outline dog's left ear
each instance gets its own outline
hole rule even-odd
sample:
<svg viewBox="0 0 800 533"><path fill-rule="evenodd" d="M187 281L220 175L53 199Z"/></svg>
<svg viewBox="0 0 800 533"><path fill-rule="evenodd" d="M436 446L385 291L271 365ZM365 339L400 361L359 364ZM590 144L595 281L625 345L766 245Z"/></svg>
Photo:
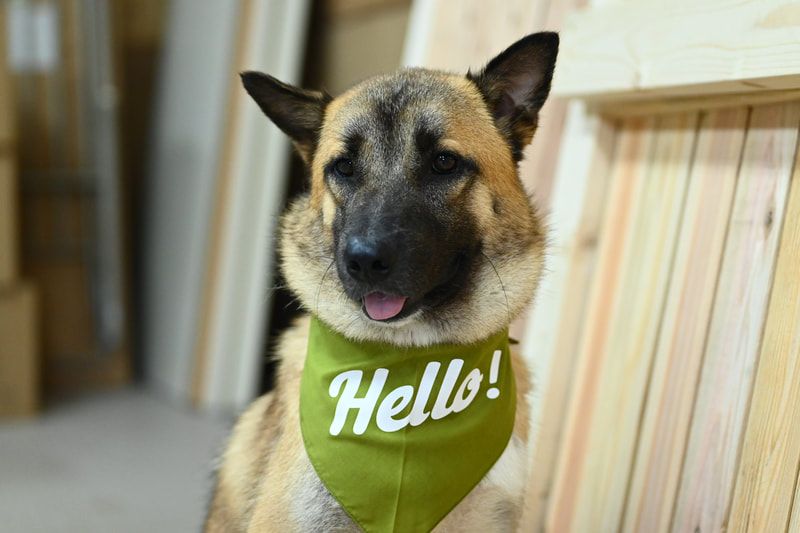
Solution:
<svg viewBox="0 0 800 533"><path fill-rule="evenodd" d="M468 72L467 77L479 87L494 117L497 128L508 138L515 160L519 161L522 156L522 151L531 140L538 124L538 113L548 97L558 52L559 40L558 34L553 32L541 32L526 36L512 45L490 61L484 69L477 73Z"/></svg>

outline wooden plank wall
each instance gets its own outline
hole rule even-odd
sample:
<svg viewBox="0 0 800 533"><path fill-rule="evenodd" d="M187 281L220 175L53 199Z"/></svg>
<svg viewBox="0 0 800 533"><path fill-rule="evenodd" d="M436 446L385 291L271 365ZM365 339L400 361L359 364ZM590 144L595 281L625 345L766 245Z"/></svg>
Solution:
<svg viewBox="0 0 800 533"><path fill-rule="evenodd" d="M675 263L658 341L655 351L648 402L644 411L628 502L625 530L635 530L644 526L668 528L672 507L672 499L678 479L682 457L680 450L686 438L693 402L693 389L705 344L705 326L708 322L732 203L747 117L747 111L741 108L711 113L703 117L697 137L697 149L692 167L681 232L678 237Z"/></svg>
<svg viewBox="0 0 800 533"><path fill-rule="evenodd" d="M740 449L739 444L745 423L772 277L778 236L782 225L785 200L792 168L797 138L797 126L800 121L797 104L757 107L751 112L734 201L711 320L708 326L706 346L674 516L675 528L699 527L703 530L722 527L726 522Z"/></svg>
<svg viewBox="0 0 800 533"><path fill-rule="evenodd" d="M535 467L531 490L550 497L537 498L525 528L552 531L784 531L789 527L800 465L800 276L797 150L800 102L626 119L619 127L618 147L610 165L610 186L587 314L578 350L574 387L568 405L544 396L544 417L567 416L566 429L560 446L536 447L534 466L548 463L540 454L546 449L557 466L549 486L544 486Z"/></svg>
<svg viewBox="0 0 800 533"><path fill-rule="evenodd" d="M800 461L800 169L795 167L779 248L776 269L751 405L734 493L730 523L732 529L758 531L781 531L793 504L794 492ZM794 501L795 507L800 506L800 502Z"/></svg>

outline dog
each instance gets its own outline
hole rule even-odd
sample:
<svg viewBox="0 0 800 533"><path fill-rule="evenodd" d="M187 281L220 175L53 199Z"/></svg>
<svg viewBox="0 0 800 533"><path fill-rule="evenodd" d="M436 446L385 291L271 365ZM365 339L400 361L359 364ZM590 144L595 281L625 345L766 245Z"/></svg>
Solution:
<svg viewBox="0 0 800 533"><path fill-rule="evenodd" d="M539 112L548 97L559 45L558 34L544 31L526 36L492 59L482 70L461 75L413 67L365 80L338 97L292 86L260 72L242 73L243 87L266 114L291 140L310 171L311 190L294 201L281 219L279 246L283 276L306 310L344 337L358 341L375 341L396 346L425 346L441 343L464 344L480 340L507 327L535 295L543 267L545 248L544 227L519 178L518 165L537 128ZM309 320L306 315L282 335L277 347L278 366L275 390L257 399L238 419L221 460L205 525L206 532L284 531L317 532L361 530L318 478L304 446L299 415L300 384L307 351ZM517 402L512 436L499 459L483 478L436 526L434 532L515 531L522 513L530 436L528 400L531 384L524 360L513 354Z"/></svg>

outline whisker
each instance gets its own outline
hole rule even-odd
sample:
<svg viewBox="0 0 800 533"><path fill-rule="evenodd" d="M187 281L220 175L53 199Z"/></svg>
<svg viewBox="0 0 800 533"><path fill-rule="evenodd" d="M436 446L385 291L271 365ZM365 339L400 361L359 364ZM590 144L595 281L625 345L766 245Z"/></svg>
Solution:
<svg viewBox="0 0 800 533"><path fill-rule="evenodd" d="M508 296L502 279L494 263L488 255L481 250L481 255L486 258L496 275L500 284L505 300L506 307L507 311L508 323L510 324L511 320L510 309L510 305L508 300Z"/></svg>
<svg viewBox="0 0 800 533"><path fill-rule="evenodd" d="M288 301L284 307L284 311L285 310L289 309L292 305L298 305L302 308L302 303L300 299L297 297L291 296Z"/></svg>
<svg viewBox="0 0 800 533"><path fill-rule="evenodd" d="M328 272L334 264L336 262L333 260L331 260L328 266L325 270L322 275L316 292L315 301L315 311L318 316L319 313L319 299L324 280Z"/></svg>
<svg viewBox="0 0 800 533"><path fill-rule="evenodd" d="M281 259L286 259L286 258L302 260L318 259L322 260L326 260L330 261L334 258L328 255L307 254L303 253L291 254L285 253L281 253L280 256Z"/></svg>
<svg viewBox="0 0 800 533"><path fill-rule="evenodd" d="M346 331L347 330L355 323L360 319L361 319L361 315L357 313L354 317L354 318L342 329Z"/></svg>

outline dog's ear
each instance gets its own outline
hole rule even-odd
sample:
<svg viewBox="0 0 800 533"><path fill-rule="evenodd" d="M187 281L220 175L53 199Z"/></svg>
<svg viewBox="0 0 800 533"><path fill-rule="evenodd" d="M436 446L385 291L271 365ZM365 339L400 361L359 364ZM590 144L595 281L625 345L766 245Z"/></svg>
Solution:
<svg viewBox="0 0 800 533"><path fill-rule="evenodd" d="M516 42L489 62L485 68L477 73L468 72L467 76L479 87L493 115L497 126L510 142L515 159L521 159L524 147L529 144L537 127L539 111L548 97L557 56L559 43L558 34L553 32L542 32L529 35Z"/></svg>
<svg viewBox="0 0 800 533"><path fill-rule="evenodd" d="M282 82L271 76L260 72L248 71L240 74L245 89L269 118L287 135L291 138L304 161L309 163L315 149L326 106L331 101L331 97L323 92L304 90Z"/></svg>

